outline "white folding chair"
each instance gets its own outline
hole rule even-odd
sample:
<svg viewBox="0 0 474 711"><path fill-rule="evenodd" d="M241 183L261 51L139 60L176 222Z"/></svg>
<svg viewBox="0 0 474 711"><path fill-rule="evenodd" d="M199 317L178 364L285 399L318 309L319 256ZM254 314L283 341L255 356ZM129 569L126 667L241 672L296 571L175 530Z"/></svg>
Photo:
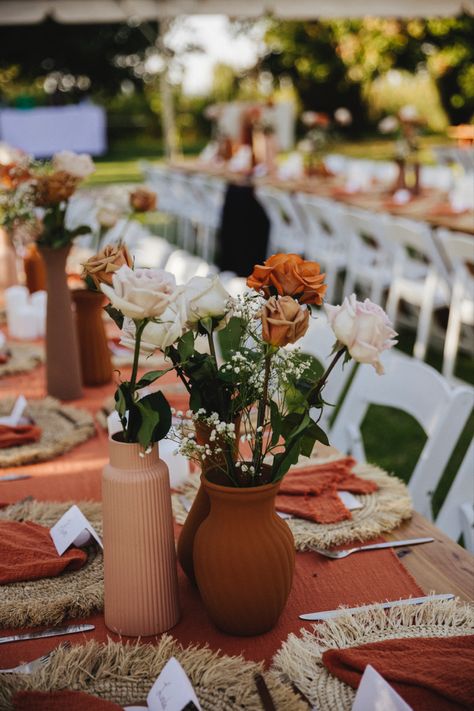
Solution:
<svg viewBox="0 0 474 711"><path fill-rule="evenodd" d="M184 284L190 279L195 276L208 276L216 272L216 269L200 258L190 254L184 250L176 250L171 253L166 263L165 269L174 274L177 284Z"/></svg>
<svg viewBox="0 0 474 711"><path fill-rule="evenodd" d="M474 241L472 236L460 233L454 233L447 230L438 230L436 237L440 242L440 246L447 258L449 269L449 277L451 284L451 298L449 308L449 315L444 347L443 360L443 374L449 378L453 378L456 358L460 344L462 326L466 325L469 330L467 334L465 346L467 351L472 354L474 350L474 278L471 270L474 264Z"/></svg>
<svg viewBox="0 0 474 711"><path fill-rule="evenodd" d="M330 434L331 444L341 451L351 453L359 460L366 460L360 428L370 404L395 408L410 414L423 428L427 439L409 482L409 487L414 503L415 509L430 519L432 518L431 499L474 404L473 390L467 386L454 388L436 370L424 363L391 350L384 358L385 374L379 377L371 366L363 366L359 368L337 415Z"/></svg>
<svg viewBox="0 0 474 711"><path fill-rule="evenodd" d="M463 535L465 547L474 553L474 443L471 443L445 499L436 519L436 525L445 533L456 541Z"/></svg>
<svg viewBox="0 0 474 711"><path fill-rule="evenodd" d="M133 252L135 260L135 265L139 267L147 267L163 269L173 251L173 246L164 238L152 235L148 235L138 239L134 247Z"/></svg>
<svg viewBox="0 0 474 711"><path fill-rule="evenodd" d="M429 226L425 223L387 216L386 227L386 237L394 246L398 246L394 259L392 280L386 306L387 313L393 323L397 324L399 307L401 300L420 309L415 322L417 331L414 352L416 358L424 360L427 350L433 313L435 309L449 305L449 290L446 267L434 242Z"/></svg>
<svg viewBox="0 0 474 711"><path fill-rule="evenodd" d="M288 194L282 191L266 186L257 188L256 197L266 212L271 224L269 241L267 251L269 255L280 252L303 254L305 247L305 230Z"/></svg>

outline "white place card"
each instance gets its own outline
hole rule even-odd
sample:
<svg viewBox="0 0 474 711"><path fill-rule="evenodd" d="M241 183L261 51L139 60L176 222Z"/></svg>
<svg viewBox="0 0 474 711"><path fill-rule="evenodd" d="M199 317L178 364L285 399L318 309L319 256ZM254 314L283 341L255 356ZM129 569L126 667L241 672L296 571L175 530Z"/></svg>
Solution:
<svg viewBox="0 0 474 711"><path fill-rule="evenodd" d="M363 675L352 707L352 711L414 711L400 696L371 665L367 665Z"/></svg>
<svg viewBox="0 0 474 711"><path fill-rule="evenodd" d="M176 658L172 657L165 666L149 692L147 699L147 707L149 711L181 711L192 702L198 711L202 710L194 690L184 670ZM145 707L131 706L127 706L124 711L140 711Z"/></svg>
<svg viewBox="0 0 474 711"><path fill-rule="evenodd" d="M356 510L362 508L362 504L352 493L345 491L338 491L338 497L346 507L350 510Z"/></svg>
<svg viewBox="0 0 474 711"><path fill-rule="evenodd" d="M6 416L0 418L0 424L16 427L20 424L24 412L27 406L27 402L24 396L20 395L17 399L11 411L10 415Z"/></svg>
<svg viewBox="0 0 474 711"><path fill-rule="evenodd" d="M59 520L50 530L50 534L57 551L60 556L72 545L81 546L88 544L92 537L102 549L103 547L102 542L96 531L77 505L73 505Z"/></svg>

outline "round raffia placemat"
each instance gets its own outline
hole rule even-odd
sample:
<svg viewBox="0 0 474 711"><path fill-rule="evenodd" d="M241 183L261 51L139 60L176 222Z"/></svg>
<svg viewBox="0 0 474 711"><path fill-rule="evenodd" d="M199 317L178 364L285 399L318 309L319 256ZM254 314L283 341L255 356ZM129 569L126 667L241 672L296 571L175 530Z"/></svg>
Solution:
<svg viewBox="0 0 474 711"><path fill-rule="evenodd" d="M59 576L30 581L0 585L0 628L23 627L60 624L65 619L82 617L103 609L103 553L94 546L87 547L88 559L84 567L77 571L65 572ZM74 502L64 503L41 502L26 500L0 510L0 520L30 520L50 528L67 511ZM79 507L101 536L102 531L101 508L100 504L92 502L79 502Z"/></svg>
<svg viewBox="0 0 474 711"><path fill-rule="evenodd" d="M30 371L45 361L44 350L41 346L32 344L9 344L8 349L10 356L6 363L0 364L0 377L2 377Z"/></svg>
<svg viewBox="0 0 474 711"><path fill-rule="evenodd" d="M95 432L93 417L85 410L72 406L64 405L54 398L47 397L39 400L28 400L27 413L31 418L42 430L41 439L37 442L19 446L0 449L0 468L9 467L49 460L68 451L76 445L89 439ZM0 401L0 416L9 414L14 402L10 397Z"/></svg>
<svg viewBox="0 0 474 711"><path fill-rule="evenodd" d="M345 648L392 639L423 637L445 637L474 634L474 606L457 600L429 602L419 605L402 605L386 611L376 608L362 613L346 615L314 625L314 632L302 630L300 637L291 633L274 658L272 670L277 673L282 681L294 683L316 707L328 711L351 711L356 691L329 673L322 663L322 654L328 649Z"/></svg>
<svg viewBox="0 0 474 711"><path fill-rule="evenodd" d="M354 495L362 504L362 508L352 511L352 519L330 524L320 524L307 520L292 518L286 520L294 536L296 549L302 551L318 548L329 548L349 542L370 540L399 526L402 521L412 516L412 503L406 486L402 481L371 464L365 463L354 466L353 471L357 476L376 482L379 488L374 494ZM182 495L191 502L195 497L199 484L199 477L196 473L193 478L172 496L173 510L176 521L182 525L186 519L187 513L180 499ZM315 465L339 459L340 455L323 459L319 458L313 460ZM305 459L295 467L309 467L311 460Z"/></svg>
<svg viewBox="0 0 474 711"><path fill-rule="evenodd" d="M84 645L75 645L68 650L58 649L40 671L30 675L0 675L0 710L6 711L11 709L11 696L19 690L51 691L65 689L84 691L124 706L144 700L157 677L168 660L173 656L180 662L194 687L203 711L261 711L262 707L254 681L255 674L263 674L263 664L246 661L242 656L234 657L225 656L208 648L191 646L184 648L169 635L163 634L156 646L149 645L90 642ZM278 711L307 711L307 704L294 694L290 687L280 681L274 673L264 672L266 682Z"/></svg>

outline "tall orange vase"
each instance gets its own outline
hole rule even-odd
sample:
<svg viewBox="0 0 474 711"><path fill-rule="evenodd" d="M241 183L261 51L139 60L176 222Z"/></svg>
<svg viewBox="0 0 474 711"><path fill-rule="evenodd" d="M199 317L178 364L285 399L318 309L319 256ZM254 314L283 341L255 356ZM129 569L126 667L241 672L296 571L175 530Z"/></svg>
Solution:
<svg viewBox="0 0 474 711"><path fill-rule="evenodd" d="M158 446L154 446L151 452L143 457L140 444L127 443L109 439L110 462L104 469L102 483L104 562L104 610L106 626L114 632L128 636L146 636L159 634L171 628L178 622L180 615L178 596L177 571L168 467L159 457Z"/></svg>
<svg viewBox="0 0 474 711"><path fill-rule="evenodd" d="M210 512L197 530L194 541L194 570L198 587L205 607L214 624L222 631L235 636L254 636L268 631L276 624L285 605L292 586L295 560L294 539L287 525L275 512L275 497L279 488L279 483L250 488L227 487L212 483L203 476L202 485L210 500Z"/></svg>
<svg viewBox="0 0 474 711"><path fill-rule="evenodd" d="M82 379L83 386L99 386L111 382L113 372L110 353L102 316L103 308L106 301L105 297L102 293L91 291L87 289L76 289L72 291L72 296L75 306Z"/></svg>

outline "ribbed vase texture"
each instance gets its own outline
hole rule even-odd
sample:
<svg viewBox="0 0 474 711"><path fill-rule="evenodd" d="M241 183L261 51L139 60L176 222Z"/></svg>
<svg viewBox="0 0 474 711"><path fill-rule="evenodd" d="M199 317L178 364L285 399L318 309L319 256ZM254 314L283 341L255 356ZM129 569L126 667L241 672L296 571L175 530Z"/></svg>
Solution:
<svg viewBox="0 0 474 711"><path fill-rule="evenodd" d="M87 289L76 289L72 294L76 310L76 320L81 368L82 382L84 386L97 386L105 384L112 380L112 363L102 316L105 299L104 295Z"/></svg>
<svg viewBox="0 0 474 711"><path fill-rule="evenodd" d="M285 605L291 589L295 560L294 539L287 525L275 512L274 502L279 484L270 484L254 488L239 488L216 485L202 477L202 484L210 499L210 512L198 529L195 536L193 557L196 580L203 602L210 617L217 627L226 633L238 636L251 636L264 633L275 625Z"/></svg>
<svg viewBox="0 0 474 711"><path fill-rule="evenodd" d="M102 486L103 510L105 623L108 628L117 633L131 636L145 636L159 634L171 628L178 622L180 615L178 593L177 571L168 467L159 457L157 445L148 456L140 457L140 445L120 442L110 439L110 462L104 469Z"/></svg>

